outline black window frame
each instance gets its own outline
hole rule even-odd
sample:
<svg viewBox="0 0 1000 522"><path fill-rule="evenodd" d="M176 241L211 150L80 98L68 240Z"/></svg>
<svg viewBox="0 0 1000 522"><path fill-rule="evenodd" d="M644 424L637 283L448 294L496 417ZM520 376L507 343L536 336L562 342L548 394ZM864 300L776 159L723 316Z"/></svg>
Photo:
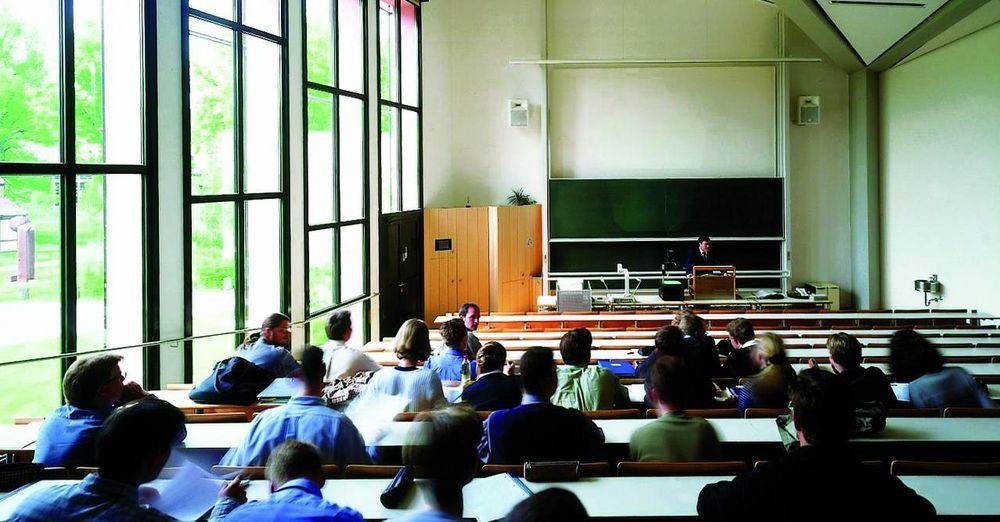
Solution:
<svg viewBox="0 0 1000 522"><path fill-rule="evenodd" d="M182 177L184 250L184 336L193 336L193 314L192 209L194 205L208 203L231 203L234 207L235 266L234 293L235 330L242 330L246 322L245 296L246 292L246 202L277 199L280 206L280 242L279 311L288 315L291 301L290 248L290 117L288 11L288 0L279 0L281 36L242 24L243 0L234 0L234 20L191 8L188 0L181 2L181 61L183 173ZM234 32L234 122L235 130L233 155L234 185L232 194L192 195L190 49L189 22L192 17L224 27ZM242 53L245 34L279 45L281 60L281 109L279 190L275 192L245 192L244 181L243 148L245 144L244 120L243 63ZM184 342L184 382L193 382L193 343L189 340ZM233 333L234 346L242 340L241 334Z"/></svg>
<svg viewBox="0 0 1000 522"><path fill-rule="evenodd" d="M334 58L331 71L332 85L311 81L308 76L308 0L302 0L302 60L303 82L302 90L303 108L303 151L304 173L303 179L304 265L304 296L307 321L312 322L336 309L343 308L362 302L365 318L362 334L364 342L370 338L371 321L367 319L370 314L370 217L370 160L368 151L370 146L369 49L368 13L370 0L360 0L362 13L362 81L361 92L342 89L339 71L340 58L339 37L339 0L330 0L330 19ZM333 185L334 209L332 221L311 224L309 218L309 93L311 89L333 96L331 125L334 133L332 181ZM340 190L340 96L350 97L362 102L362 191L363 197L361 217L345 221L341 219ZM329 305L313 307L311 302L310 273L310 232L333 230L332 251L332 261L334 272L332 283L332 294ZM362 273L363 280L362 293L343 301L340 282L342 273L340 236L343 228L358 225L362 226ZM311 328L306 328L305 332L307 343L311 337Z"/></svg>
<svg viewBox="0 0 1000 522"><path fill-rule="evenodd" d="M60 244L60 298L61 310L60 355L48 357L61 359L61 373L53 379L60 390L62 376L75 359L78 352L77 307L77 211L76 190L78 177L96 175L132 175L141 178L142 204L142 262L143 342L150 342L159 338L159 297L158 180L156 4L155 0L141 0L143 25L143 63L141 71L144 92L142 97L143 137L142 163L79 163L77 157L75 72L74 0L59 0L59 42L60 160L56 162L0 162L0 175L50 177L57 176L59 180ZM143 385L147 388L159 388L159 349L156 345L143 348Z"/></svg>
<svg viewBox="0 0 1000 522"><path fill-rule="evenodd" d="M395 12L394 25L396 40L396 74L398 78L395 95L398 102L382 98L381 85L382 79L381 62L382 52L380 40L376 46L376 58L378 97L378 116L380 121L383 106L396 110L398 117L397 121L399 138L395 142L397 158L399 158L399 173L393 173L396 178L398 190L396 196L399 205L399 209L383 209L382 187L386 173L383 172L381 131L379 132L378 147L378 205L380 215L423 209L423 128L422 105L423 98L422 67L422 42L423 38L422 19L422 7L419 2L408 0L388 0L393 2ZM401 2L410 2L415 8L417 31L417 78L418 86L417 107L403 103L402 52L401 10L399 6ZM415 209L405 209L404 196L402 154L402 116L404 109L417 115L417 198L418 204ZM376 35L381 35L381 17L376 16ZM376 0L376 10L381 9L381 0Z"/></svg>

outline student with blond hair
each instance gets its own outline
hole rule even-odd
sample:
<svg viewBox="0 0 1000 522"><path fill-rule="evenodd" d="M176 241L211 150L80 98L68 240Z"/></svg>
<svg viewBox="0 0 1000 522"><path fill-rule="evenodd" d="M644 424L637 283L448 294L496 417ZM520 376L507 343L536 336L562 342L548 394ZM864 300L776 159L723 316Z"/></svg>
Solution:
<svg viewBox="0 0 1000 522"><path fill-rule="evenodd" d="M418 366L429 358L432 352L427 324L418 319L409 319L402 324L395 337L394 350L399 362L395 367L381 369L373 375L362 396L369 400L380 395L401 397L405 402L404 411L426 411L446 403L441 380L435 372Z"/></svg>

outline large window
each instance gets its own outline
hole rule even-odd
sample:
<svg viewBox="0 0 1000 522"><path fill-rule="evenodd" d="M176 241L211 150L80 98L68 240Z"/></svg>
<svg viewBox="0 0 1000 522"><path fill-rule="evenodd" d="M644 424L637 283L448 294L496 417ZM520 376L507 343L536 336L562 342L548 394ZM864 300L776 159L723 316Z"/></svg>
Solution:
<svg viewBox="0 0 1000 522"><path fill-rule="evenodd" d="M201 336L259 326L267 314L288 309L288 244L287 43L285 37L286 1L238 0L230 3L217 0L190 0L184 12L186 97L185 141L188 151L186 174L188 249L186 311L189 319L186 333ZM187 379L203 379L216 361L232 356L239 335L221 335L192 341L189 348L185 371Z"/></svg>
<svg viewBox="0 0 1000 522"><path fill-rule="evenodd" d="M420 7L409 0L378 0L379 64L379 96L381 211L385 213L418 209L422 203L421 141L420 76Z"/></svg>
<svg viewBox="0 0 1000 522"><path fill-rule="evenodd" d="M306 140L307 301L308 315L315 319L309 331L312 343L325 342L324 321L319 318L336 306L360 299L368 294L368 192L366 59L366 0L307 0L305 4ZM363 342L367 324L366 305L357 304L352 308L355 334L351 341Z"/></svg>
<svg viewBox="0 0 1000 522"><path fill-rule="evenodd" d="M155 178L150 168L156 152L145 147L156 115L147 113L154 76L146 69L147 38L154 39L155 25L144 15L156 5L142 0L39 0L28 3L17 0L0 0L0 207L0 351L0 362L84 352L142 343L146 328L145 302L153 297L145 291L143 271L155 271L155 266L145 266L156 241L145 219L155 213ZM61 375L71 358L0 366L0 382L6 383L0 398L0 423L9 422L12 417L45 415L61 401ZM130 380L143 381L142 349L120 350Z"/></svg>

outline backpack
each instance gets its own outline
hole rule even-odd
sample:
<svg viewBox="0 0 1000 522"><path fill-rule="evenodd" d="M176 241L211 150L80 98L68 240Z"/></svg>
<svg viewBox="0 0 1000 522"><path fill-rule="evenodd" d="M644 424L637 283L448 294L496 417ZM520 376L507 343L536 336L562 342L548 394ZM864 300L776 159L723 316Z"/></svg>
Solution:
<svg viewBox="0 0 1000 522"><path fill-rule="evenodd" d="M201 403L245 405L255 404L258 400L256 396L274 381L274 375L268 370L257 365L252 362L241 357L232 357L216 363L212 373L203 381L189 392L189 398L193 401Z"/></svg>

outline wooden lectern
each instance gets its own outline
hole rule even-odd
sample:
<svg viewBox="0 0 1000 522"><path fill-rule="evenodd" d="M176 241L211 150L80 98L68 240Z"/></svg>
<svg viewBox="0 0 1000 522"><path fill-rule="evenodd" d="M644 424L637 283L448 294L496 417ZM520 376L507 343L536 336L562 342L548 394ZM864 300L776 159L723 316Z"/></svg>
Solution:
<svg viewBox="0 0 1000 522"><path fill-rule="evenodd" d="M736 280L735 267L730 265L720 265L718 266L694 266L692 272L691 291L693 299L703 300L710 299L736 299ZM720 271L721 275L713 274Z"/></svg>

